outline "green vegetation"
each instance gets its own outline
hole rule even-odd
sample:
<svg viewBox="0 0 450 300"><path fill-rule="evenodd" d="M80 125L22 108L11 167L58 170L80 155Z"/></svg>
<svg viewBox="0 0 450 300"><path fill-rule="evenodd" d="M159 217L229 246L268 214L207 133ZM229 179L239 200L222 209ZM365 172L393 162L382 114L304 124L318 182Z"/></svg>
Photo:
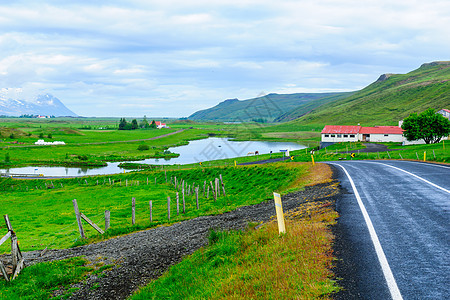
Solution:
<svg viewBox="0 0 450 300"><path fill-rule="evenodd" d="M444 137L450 135L450 121L446 118L440 114L438 114L432 109L428 109L420 114L412 114L407 118L403 121L402 127L405 131L404 136L410 141L423 139L427 144L432 143L437 143Z"/></svg>
<svg viewBox="0 0 450 300"><path fill-rule="evenodd" d="M423 65L418 69L406 74L385 74L372 84L348 97L319 107L309 114L289 123L293 125L297 124L318 124L355 125L359 123L363 126L388 125L397 125L399 120L406 118L411 113L424 111L429 108L438 110L447 107L450 103L450 62L438 62Z"/></svg>
<svg viewBox="0 0 450 300"><path fill-rule="evenodd" d="M67 287L71 284L82 280L86 275L95 271L95 266L89 266L88 261L83 258L77 257L59 261L42 263L31 266L25 268L16 279L10 282L6 282L2 277L0 280L0 299L49 299L56 290ZM70 296L70 290L68 292L66 296ZM60 296L55 299L61 299Z"/></svg>
<svg viewBox="0 0 450 300"><path fill-rule="evenodd" d="M162 276L135 294L131 299L253 299L328 299L331 294L339 289L330 278L332 275L330 271L332 261L331 250L332 237L330 233L329 226L335 223L337 215L330 207L329 203L325 204L317 204L313 203L304 205L302 210L289 216L286 223L287 233L279 237L276 223L272 222L256 230L242 231L211 232L208 246L201 249L171 268ZM307 215L307 218L299 218L298 215Z"/></svg>
<svg viewBox="0 0 450 300"><path fill-rule="evenodd" d="M77 198L79 209L101 227L104 223L104 210L111 210L111 228L105 236L98 235L94 229L86 227L86 235L92 239L91 241L167 223L177 222L202 215L219 214L243 205L255 204L270 198L273 191L285 192L293 188L301 188L293 183L308 172L308 165L282 165L245 166L161 171L146 171L106 176L53 180L17 180L9 178L0 178L0 189L3 195L0 200L1 214L8 214L19 239L22 251L50 248L62 248L69 247L80 240L74 215L72 200ZM186 195L186 213L176 216L176 192L173 186L165 181L166 173L169 182L173 178L183 179L189 185L199 185L202 192L205 179L209 183L222 174L228 196L221 197L215 202L210 194L208 199L200 195L200 210L196 209L195 195ZM136 197L136 226L131 225L131 197ZM172 214L170 222L167 218L167 196L172 198L171 207ZM149 222L149 200L153 201L153 223ZM5 243L0 248L0 254L9 250ZM4 231L4 223L0 228L0 232Z"/></svg>
<svg viewBox="0 0 450 300"><path fill-rule="evenodd" d="M193 120L200 120L229 121L250 122L265 123L280 120L285 121L295 116L303 114L324 104L335 100L345 95L349 95L351 93L308 93L286 94L272 94L267 95L247 100L240 101L237 99L226 100L211 108L194 113L189 118ZM297 111L291 115L290 113L293 110Z"/></svg>

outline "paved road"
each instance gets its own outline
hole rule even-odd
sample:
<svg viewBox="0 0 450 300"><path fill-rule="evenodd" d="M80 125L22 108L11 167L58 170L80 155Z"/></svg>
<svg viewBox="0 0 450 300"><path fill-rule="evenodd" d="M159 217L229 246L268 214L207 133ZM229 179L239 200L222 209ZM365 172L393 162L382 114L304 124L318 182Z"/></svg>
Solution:
<svg viewBox="0 0 450 300"><path fill-rule="evenodd" d="M336 247L337 257L343 260L338 263L336 274L343 278L342 284L346 290L336 296L341 299L449 299L450 287L450 166L404 161L340 161L329 163L335 166L343 188L348 192L337 201L337 209L340 215L336 232L338 236Z"/></svg>

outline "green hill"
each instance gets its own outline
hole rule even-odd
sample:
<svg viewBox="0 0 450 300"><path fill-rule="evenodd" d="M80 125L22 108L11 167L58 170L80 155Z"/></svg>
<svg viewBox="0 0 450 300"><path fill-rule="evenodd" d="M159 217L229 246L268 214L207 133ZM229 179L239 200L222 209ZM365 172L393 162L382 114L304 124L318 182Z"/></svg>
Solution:
<svg viewBox="0 0 450 300"><path fill-rule="evenodd" d="M419 69L406 74L384 74L375 82L363 89L354 93L348 97L321 106L314 109L308 114L288 123L293 125L312 124L327 124L354 125L359 123L364 126L377 125L397 125L398 121L406 117L411 113L423 111L430 107L437 110L450 107L450 61L423 64Z"/></svg>
<svg viewBox="0 0 450 300"><path fill-rule="evenodd" d="M192 120L199 120L204 121L208 120L219 121L240 121L245 122L249 121L264 122L272 122L279 119L284 121L293 119L306 113L319 106L341 98L350 95L350 93L307 93L285 94L276 94L272 93L265 96L244 100L232 99L226 100L211 108L196 112L188 118ZM296 112L291 114L294 109Z"/></svg>

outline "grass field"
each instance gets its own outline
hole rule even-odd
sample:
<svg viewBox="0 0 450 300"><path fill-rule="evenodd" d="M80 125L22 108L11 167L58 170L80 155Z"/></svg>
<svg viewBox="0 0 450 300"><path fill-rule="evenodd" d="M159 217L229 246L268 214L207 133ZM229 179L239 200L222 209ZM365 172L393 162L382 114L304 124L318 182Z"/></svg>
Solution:
<svg viewBox="0 0 450 300"><path fill-rule="evenodd" d="M216 214L231 210L239 206L258 203L271 197L273 191L284 192L292 188L300 188L292 184L308 172L308 165L283 165L245 166L183 170L151 171L96 177L53 180L19 180L4 178L0 180L0 188L2 195L0 202L1 214L8 214L19 237L23 251L50 248L63 248L68 247L79 241L79 235L74 215L72 200L76 198L81 211L102 227L104 223L104 210L111 210L111 229L107 236L115 235L171 222L175 222L207 214ZM176 192L172 184L165 182L166 173L169 181L174 176L192 186L195 182L203 190L204 181L213 181L222 174L228 197L221 197L214 203L211 192L208 200L200 194L200 210L196 210L195 195L186 196L186 213L176 216ZM136 225L131 226L131 197L136 197ZM172 198L171 207L172 215L170 222L167 219L167 196ZM102 238L91 228L87 228L87 236L96 239ZM149 221L149 200L153 200L153 223ZM0 254L8 249L5 244L0 247ZM3 223L0 227L0 232L6 228ZM45 185L55 187L49 190Z"/></svg>

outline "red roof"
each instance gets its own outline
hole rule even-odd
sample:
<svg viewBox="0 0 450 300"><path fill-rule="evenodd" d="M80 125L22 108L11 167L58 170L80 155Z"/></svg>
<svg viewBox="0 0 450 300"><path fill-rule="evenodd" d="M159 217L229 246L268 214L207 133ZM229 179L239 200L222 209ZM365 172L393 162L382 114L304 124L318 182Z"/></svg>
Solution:
<svg viewBox="0 0 450 300"><path fill-rule="evenodd" d="M157 126L162 125L166 125L166 124L159 121L155 121L155 123Z"/></svg>
<svg viewBox="0 0 450 300"><path fill-rule="evenodd" d="M361 134L403 134L403 132L404 130L399 127L395 126L377 126L375 127L362 127L360 131Z"/></svg>
<svg viewBox="0 0 450 300"><path fill-rule="evenodd" d="M361 126L342 126L330 125L326 125L322 131L321 133L324 134L357 134L361 128Z"/></svg>
<svg viewBox="0 0 450 300"><path fill-rule="evenodd" d="M447 112L450 113L450 110L446 109L442 109L442 110Z"/></svg>

